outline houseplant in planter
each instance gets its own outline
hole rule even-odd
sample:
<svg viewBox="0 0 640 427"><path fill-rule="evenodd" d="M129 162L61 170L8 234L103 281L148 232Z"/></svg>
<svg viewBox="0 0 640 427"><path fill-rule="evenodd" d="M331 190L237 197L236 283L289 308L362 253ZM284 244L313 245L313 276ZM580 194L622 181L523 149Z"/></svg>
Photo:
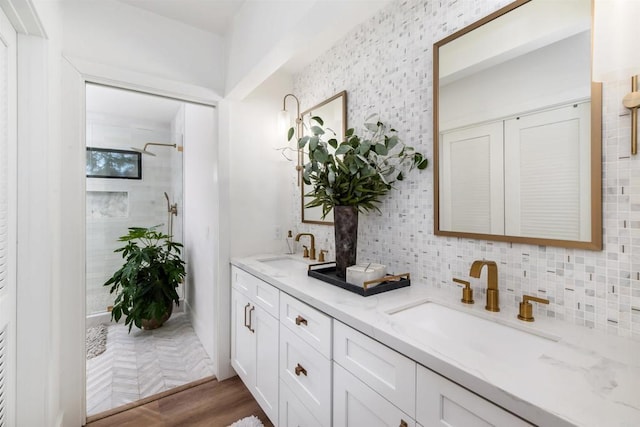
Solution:
<svg viewBox="0 0 640 427"><path fill-rule="evenodd" d="M125 260L124 264L103 286L111 286L110 293L116 293L112 314L112 320L119 321L122 315L126 316L125 325L129 325L129 333L134 323L138 328L147 329L154 329L162 325L171 315L174 303L179 304L179 296L176 289L186 275L185 264L181 257L182 244L172 241L170 236L157 231L154 227L148 228L132 227L127 234L118 239L126 244L114 252L120 252Z"/></svg>
<svg viewBox="0 0 640 427"><path fill-rule="evenodd" d="M298 140L298 147L308 153L309 162L304 165L303 181L313 189L307 195L313 199L305 206L310 207L322 206L323 217L333 208L334 214L337 276L343 278L347 267L356 264L357 238L357 224L358 212L379 211L378 205L382 197L391 189L394 182L401 181L408 172L415 168L421 170L427 168L428 162L422 154L401 142L395 129L389 128L374 115L368 118L364 126L364 136L356 135L354 129L347 129L344 141L339 143L333 130L323 128L324 122L320 117L312 117L308 132ZM288 135L290 140L293 135L291 128Z"/></svg>

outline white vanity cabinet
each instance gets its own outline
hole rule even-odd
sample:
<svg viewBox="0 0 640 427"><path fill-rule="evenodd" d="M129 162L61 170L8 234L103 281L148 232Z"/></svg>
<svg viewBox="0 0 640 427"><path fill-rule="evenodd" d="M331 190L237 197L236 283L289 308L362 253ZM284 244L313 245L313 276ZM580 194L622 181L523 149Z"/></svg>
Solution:
<svg viewBox="0 0 640 427"><path fill-rule="evenodd" d="M231 364L267 415L276 424L278 419L279 399L278 360L279 323L278 319L279 291L270 285L236 268L232 268L232 333Z"/></svg>
<svg viewBox="0 0 640 427"><path fill-rule="evenodd" d="M468 427L502 426L506 427L533 426L503 409L432 371L422 366L418 366L417 373L417 419L418 423L425 426Z"/></svg>

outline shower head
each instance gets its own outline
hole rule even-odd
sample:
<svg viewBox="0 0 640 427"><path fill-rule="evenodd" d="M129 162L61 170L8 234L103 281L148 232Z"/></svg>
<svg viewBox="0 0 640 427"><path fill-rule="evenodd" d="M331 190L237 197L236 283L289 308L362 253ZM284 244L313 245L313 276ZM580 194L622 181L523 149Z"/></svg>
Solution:
<svg viewBox="0 0 640 427"><path fill-rule="evenodd" d="M136 147L131 147L132 150L140 153L152 156L156 156L157 155L147 150L147 147L151 145L158 146L166 146L175 148L178 146L175 144L159 143L149 142L145 144L143 149L135 148Z"/></svg>
<svg viewBox="0 0 640 427"><path fill-rule="evenodd" d="M156 156L157 155L144 149L137 148L133 147L131 147L131 151L132 150L139 153L152 156Z"/></svg>

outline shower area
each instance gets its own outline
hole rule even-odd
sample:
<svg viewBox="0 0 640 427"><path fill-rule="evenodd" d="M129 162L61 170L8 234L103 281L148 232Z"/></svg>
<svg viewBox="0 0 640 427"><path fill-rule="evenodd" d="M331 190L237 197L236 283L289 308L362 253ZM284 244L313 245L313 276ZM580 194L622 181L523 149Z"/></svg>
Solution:
<svg viewBox="0 0 640 427"><path fill-rule="evenodd" d="M86 114L87 175L86 182L86 320L87 331L86 406L89 417L199 379L213 375L212 363L194 328L196 301L188 300L187 293L196 294L198 272L189 256L193 241L185 243L185 149L185 125L190 108L202 108L181 101L87 83ZM114 303L109 287L103 285L123 263L122 254L113 252L123 244L117 240L127 233L130 227L154 227L184 245L182 257L189 264L186 281L179 286L180 305L174 308L172 317L160 328L151 332L133 328L129 334L122 318L119 324L112 322L110 310ZM199 143L196 136L194 146Z"/></svg>

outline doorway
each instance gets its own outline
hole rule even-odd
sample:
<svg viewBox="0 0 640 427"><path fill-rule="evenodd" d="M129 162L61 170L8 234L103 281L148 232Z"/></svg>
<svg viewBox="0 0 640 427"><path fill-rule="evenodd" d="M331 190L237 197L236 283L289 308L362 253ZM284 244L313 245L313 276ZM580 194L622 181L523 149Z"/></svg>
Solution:
<svg viewBox="0 0 640 427"><path fill-rule="evenodd" d="M214 374L213 359L214 340L210 328L205 328L209 314L214 312L213 301L207 293L213 280L209 275L209 265L198 258L214 257L215 228L209 227L217 195L211 178L193 175L201 172L204 163L210 168L215 159L215 117L213 108L168 98L91 83L86 83L86 261L85 300L87 335L86 389L86 413L91 416ZM153 331L142 331L134 326L130 333L122 318L118 324L111 322L110 306L114 304L114 296L104 284L123 263L122 255L113 251L123 244L117 240L127 233L129 227L152 227L184 245L182 256L187 264L187 276L178 289L180 302L165 325ZM202 237L202 229L209 232Z"/></svg>

